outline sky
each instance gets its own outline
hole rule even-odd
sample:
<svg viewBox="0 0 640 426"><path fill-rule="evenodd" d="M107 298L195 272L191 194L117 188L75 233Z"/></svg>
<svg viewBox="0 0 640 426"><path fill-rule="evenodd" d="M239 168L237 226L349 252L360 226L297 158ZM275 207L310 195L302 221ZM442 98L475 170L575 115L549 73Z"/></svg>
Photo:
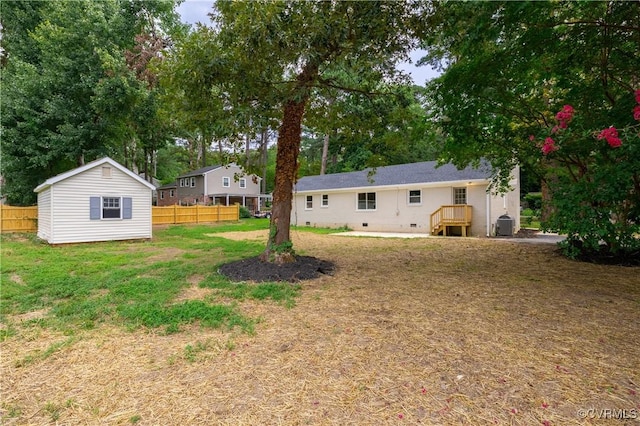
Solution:
<svg viewBox="0 0 640 426"><path fill-rule="evenodd" d="M182 21L193 25L198 22L205 24L209 24L209 18L207 14L212 10L214 1L209 0L187 0L178 6L177 11L180 15ZM427 81L439 75L439 73L428 66L417 67L411 63L401 63L398 68L411 76L415 84L422 85ZM424 55L424 51L417 50L411 53L411 59L413 63L417 62Z"/></svg>

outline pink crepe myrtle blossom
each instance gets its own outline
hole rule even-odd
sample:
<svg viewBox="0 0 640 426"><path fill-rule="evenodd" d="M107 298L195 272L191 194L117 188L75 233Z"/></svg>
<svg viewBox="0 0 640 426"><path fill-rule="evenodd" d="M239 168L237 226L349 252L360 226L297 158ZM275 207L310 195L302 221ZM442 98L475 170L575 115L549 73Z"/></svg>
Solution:
<svg viewBox="0 0 640 426"><path fill-rule="evenodd" d="M614 127L610 127L603 130L598 134L597 139L600 140L605 139L609 146L613 148L617 148L617 147L621 146L622 142L618 135L617 129Z"/></svg>
<svg viewBox="0 0 640 426"><path fill-rule="evenodd" d="M564 105L561 111L557 113L555 118L559 123L559 128L565 129L568 127L568 123L572 120L575 109L570 105Z"/></svg>
<svg viewBox="0 0 640 426"><path fill-rule="evenodd" d="M634 93L636 102L639 104L640 104L640 89L636 89Z"/></svg>
<svg viewBox="0 0 640 426"><path fill-rule="evenodd" d="M633 111L633 115L635 120L638 121L640 121L640 105L636 105Z"/></svg>
<svg viewBox="0 0 640 426"><path fill-rule="evenodd" d="M555 142L552 138L548 137L545 140L543 145L541 149L543 154L546 155L554 151L558 150L558 148L555 144Z"/></svg>

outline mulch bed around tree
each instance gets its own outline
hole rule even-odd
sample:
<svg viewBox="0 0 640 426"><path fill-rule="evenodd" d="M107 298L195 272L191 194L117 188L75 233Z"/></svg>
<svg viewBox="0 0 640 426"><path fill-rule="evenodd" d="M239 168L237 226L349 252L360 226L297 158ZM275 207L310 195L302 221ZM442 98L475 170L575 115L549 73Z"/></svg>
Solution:
<svg viewBox="0 0 640 426"><path fill-rule="evenodd" d="M295 256L296 261L279 265L273 263L261 261L258 257L255 257L233 262L223 265L219 269L219 273L234 281L253 281L257 282L276 281L280 281L295 282L317 278L323 275L332 275L335 270L335 265L331 262L308 256Z"/></svg>

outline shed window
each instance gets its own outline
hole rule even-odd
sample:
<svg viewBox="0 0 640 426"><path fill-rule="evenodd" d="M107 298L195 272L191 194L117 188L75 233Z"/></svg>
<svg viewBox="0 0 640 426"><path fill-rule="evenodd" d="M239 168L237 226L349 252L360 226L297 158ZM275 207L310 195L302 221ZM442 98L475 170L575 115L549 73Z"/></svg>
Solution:
<svg viewBox="0 0 640 426"><path fill-rule="evenodd" d="M307 195L306 198L306 209L312 209L313 207L313 196L311 195Z"/></svg>
<svg viewBox="0 0 640 426"><path fill-rule="evenodd" d="M132 219L132 198L128 197L112 197L114 196L102 197L97 196L95 197L90 197L90 220L113 219Z"/></svg>
<svg viewBox="0 0 640 426"><path fill-rule="evenodd" d="M230 187L230 178L228 177L223 177L222 179L222 183L223 187Z"/></svg>
<svg viewBox="0 0 640 426"><path fill-rule="evenodd" d="M322 195L321 206L324 207L328 207L328 194L324 194Z"/></svg>
<svg viewBox="0 0 640 426"><path fill-rule="evenodd" d="M357 210L376 210L376 192L370 192L368 193L358 193L358 199Z"/></svg>
<svg viewBox="0 0 640 426"><path fill-rule="evenodd" d="M409 193L409 204L414 204L412 205L421 204L421 190L410 190Z"/></svg>
<svg viewBox="0 0 640 426"><path fill-rule="evenodd" d="M102 218L105 219L121 218L121 205L119 197L102 197Z"/></svg>

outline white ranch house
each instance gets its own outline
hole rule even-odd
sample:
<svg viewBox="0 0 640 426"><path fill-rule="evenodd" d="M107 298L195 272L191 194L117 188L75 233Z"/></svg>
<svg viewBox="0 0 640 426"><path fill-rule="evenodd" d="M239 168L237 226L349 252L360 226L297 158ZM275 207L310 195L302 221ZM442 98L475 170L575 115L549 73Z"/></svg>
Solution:
<svg viewBox="0 0 640 426"><path fill-rule="evenodd" d="M46 180L34 190L38 195L38 237L52 244L137 239L150 239L152 235L152 193L154 186L112 159L105 157Z"/></svg>
<svg viewBox="0 0 640 426"><path fill-rule="evenodd" d="M348 227L354 230L364 231L425 233L434 235L489 236L495 235L498 221L502 215L500 230L503 234L506 223L512 225L509 234L519 230L520 195L519 168L514 169L510 183L511 190L504 195L494 194L488 190L492 173L490 167L486 164L477 169L469 167L459 170L449 163L438 168L436 161L381 167L373 170L303 177L295 184L291 220L293 225L323 227ZM509 214L510 219L503 217Z"/></svg>

